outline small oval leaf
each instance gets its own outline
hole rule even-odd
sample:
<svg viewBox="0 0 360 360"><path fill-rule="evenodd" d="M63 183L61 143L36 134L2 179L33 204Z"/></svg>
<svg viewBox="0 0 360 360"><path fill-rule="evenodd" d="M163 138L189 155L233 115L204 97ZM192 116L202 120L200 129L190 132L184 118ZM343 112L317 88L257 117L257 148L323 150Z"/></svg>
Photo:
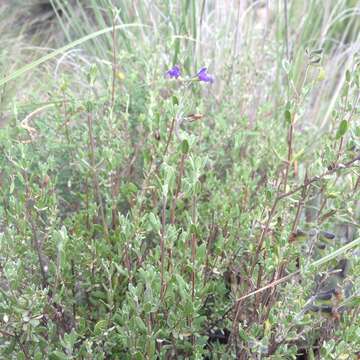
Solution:
<svg viewBox="0 0 360 360"><path fill-rule="evenodd" d="M286 123L291 124L291 114L289 110L285 110L284 115Z"/></svg>
<svg viewBox="0 0 360 360"><path fill-rule="evenodd" d="M349 70L346 70L346 81L349 82L350 82L351 78L351 75Z"/></svg>
<svg viewBox="0 0 360 360"><path fill-rule="evenodd" d="M339 139L344 136L348 129L348 124L347 120L342 120L337 131L336 135L336 139Z"/></svg>
<svg viewBox="0 0 360 360"><path fill-rule="evenodd" d="M189 144L187 140L185 140L187 139L183 140L181 146L181 150L184 155L187 154L188 154L189 150Z"/></svg>

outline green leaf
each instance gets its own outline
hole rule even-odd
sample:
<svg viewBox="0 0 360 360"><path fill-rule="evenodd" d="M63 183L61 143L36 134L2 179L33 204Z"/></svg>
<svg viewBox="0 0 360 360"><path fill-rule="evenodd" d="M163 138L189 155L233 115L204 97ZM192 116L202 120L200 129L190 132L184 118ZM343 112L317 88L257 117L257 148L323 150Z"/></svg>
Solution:
<svg viewBox="0 0 360 360"><path fill-rule="evenodd" d="M290 111L287 109L286 111L285 109L284 116L286 123L291 124L291 120L292 122L291 117L292 119Z"/></svg>
<svg viewBox="0 0 360 360"><path fill-rule="evenodd" d="M130 182L126 184L125 184L122 189L122 193L126 196L128 196L136 193L138 190L137 186L134 183Z"/></svg>
<svg viewBox="0 0 360 360"><path fill-rule="evenodd" d="M182 152L185 156L186 153L187 155L189 151L189 144L187 140L186 139L182 141L181 148Z"/></svg>
<svg viewBox="0 0 360 360"><path fill-rule="evenodd" d="M105 331L107 327L108 321L104 319L97 322L94 328L94 331L95 335L99 335Z"/></svg>
<svg viewBox="0 0 360 360"><path fill-rule="evenodd" d="M351 75L349 70L346 70L346 81L349 82L350 82L351 78Z"/></svg>
<svg viewBox="0 0 360 360"><path fill-rule="evenodd" d="M185 316L189 316L193 315L194 311L194 306L192 300L189 298L185 300L184 303L183 307L184 313Z"/></svg>
<svg viewBox="0 0 360 360"><path fill-rule="evenodd" d="M173 105L179 105L179 103L178 99L174 94L172 97L172 101Z"/></svg>
<svg viewBox="0 0 360 360"><path fill-rule="evenodd" d="M206 254L206 244L204 243L200 245L197 250L197 260L202 263L204 261Z"/></svg>
<svg viewBox="0 0 360 360"><path fill-rule="evenodd" d="M344 136L348 129L348 124L347 120L342 120L340 124L336 134L336 138L337 140Z"/></svg>
<svg viewBox="0 0 360 360"><path fill-rule="evenodd" d="M139 351L134 354L134 359L137 360L143 360L144 358L141 352L139 352Z"/></svg>
<svg viewBox="0 0 360 360"><path fill-rule="evenodd" d="M194 189L194 193L196 194L200 194L201 193L201 189L202 187L201 182L197 180L195 183Z"/></svg>
<svg viewBox="0 0 360 360"><path fill-rule="evenodd" d="M26 359L24 354L25 353L22 352L18 353L17 358L17 360L25 360Z"/></svg>
<svg viewBox="0 0 360 360"><path fill-rule="evenodd" d="M321 55L323 53L323 49L319 48L321 49L316 49L311 51L311 55Z"/></svg>
<svg viewBox="0 0 360 360"><path fill-rule="evenodd" d="M316 64L320 63L321 59L321 57L319 56L315 56L311 58L310 63L311 64Z"/></svg>
<svg viewBox="0 0 360 360"><path fill-rule="evenodd" d="M135 322L138 328L138 329L144 333L148 332L147 331L147 328L143 320L139 317L135 317Z"/></svg>
<svg viewBox="0 0 360 360"><path fill-rule="evenodd" d="M360 126L357 126L355 129L355 133L356 137L360 137Z"/></svg>
<svg viewBox="0 0 360 360"><path fill-rule="evenodd" d="M43 358L43 356L41 352L39 351L37 351L34 356L34 360L42 360Z"/></svg>
<svg viewBox="0 0 360 360"><path fill-rule="evenodd" d="M198 235L198 230L196 225L194 224L190 224L190 233L196 235Z"/></svg>
<svg viewBox="0 0 360 360"><path fill-rule="evenodd" d="M12 194L14 190L15 185L13 180L12 179L10 186L10 188L9 193Z"/></svg>
<svg viewBox="0 0 360 360"><path fill-rule="evenodd" d="M63 352L55 350L56 351L53 351L50 355L49 359L52 360L68 360L68 357Z"/></svg>
<svg viewBox="0 0 360 360"><path fill-rule="evenodd" d="M158 217L155 216L155 214L151 213L148 215L148 219L154 231L159 232L161 227L160 221L159 221Z"/></svg>
<svg viewBox="0 0 360 360"><path fill-rule="evenodd" d="M16 341L13 337L10 341L10 344L3 348L2 350L2 354L8 355L9 354L13 353L14 350L16 345Z"/></svg>
<svg viewBox="0 0 360 360"><path fill-rule="evenodd" d="M96 81L98 73L98 69L96 65L92 64L90 67L90 69L87 75L87 80L90 85L93 86Z"/></svg>
<svg viewBox="0 0 360 360"><path fill-rule="evenodd" d="M287 74L291 73L290 72L290 64L288 60L287 59L283 59L282 64L282 66L284 70L286 73Z"/></svg>

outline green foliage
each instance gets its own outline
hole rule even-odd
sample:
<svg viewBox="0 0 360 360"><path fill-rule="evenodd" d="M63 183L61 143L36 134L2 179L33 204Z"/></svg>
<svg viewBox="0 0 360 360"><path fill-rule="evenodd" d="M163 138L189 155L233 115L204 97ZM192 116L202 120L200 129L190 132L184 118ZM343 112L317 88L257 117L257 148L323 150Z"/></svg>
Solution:
<svg viewBox="0 0 360 360"><path fill-rule="evenodd" d="M332 359L353 359L359 347L359 156L359 87L360 69L355 58L348 59L346 69L323 73L333 60L331 43L315 38L326 27L329 35L339 36L327 18L311 12L325 5L315 1L289 3L288 14L291 56L284 58L283 8L269 8L269 24L260 31L248 20L247 11L257 17L261 8L234 9L225 16L217 1L156 1L149 9L146 2L103 1L81 2L52 1L67 44L12 72L2 72L0 91L5 94L15 78L19 83L25 74L31 75L26 96L1 109L8 120L0 135L0 357L27 359L117 359L296 358L302 355ZM215 76L214 84L199 82L195 73L206 62ZM39 66L48 66L45 75L48 99L36 85ZM163 75L173 64L180 64L182 77L170 80ZM355 21L350 23L344 44L358 39ZM322 94L323 80L336 89L334 97ZM329 5L330 14L347 7L344 1ZM303 10L306 16L300 25L301 35L296 36L298 21ZM241 42L233 29L235 24L243 30ZM77 57L73 51L81 44L83 53ZM353 13L349 9L341 18Z"/></svg>

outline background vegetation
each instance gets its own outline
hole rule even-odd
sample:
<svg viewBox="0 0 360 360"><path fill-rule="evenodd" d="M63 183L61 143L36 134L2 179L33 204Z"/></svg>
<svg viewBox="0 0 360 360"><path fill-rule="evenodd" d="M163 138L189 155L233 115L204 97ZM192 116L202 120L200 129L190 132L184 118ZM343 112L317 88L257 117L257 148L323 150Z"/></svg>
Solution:
<svg viewBox="0 0 360 360"><path fill-rule="evenodd" d="M0 358L14 359L357 359L360 351L359 283L360 153L359 99L360 95L360 4L354 0L304 1L157 0L13 1L0 3L0 331ZM212 84L198 81L197 72L205 65L215 80ZM166 77L166 71L178 64L183 74L177 79Z"/></svg>

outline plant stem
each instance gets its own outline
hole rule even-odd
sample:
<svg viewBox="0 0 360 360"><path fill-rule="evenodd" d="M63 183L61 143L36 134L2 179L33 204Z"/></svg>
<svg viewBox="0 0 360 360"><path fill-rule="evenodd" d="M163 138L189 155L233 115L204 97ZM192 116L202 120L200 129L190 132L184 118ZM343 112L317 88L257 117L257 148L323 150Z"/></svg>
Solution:
<svg viewBox="0 0 360 360"><path fill-rule="evenodd" d="M180 192L182 180L182 178L184 175L184 164L186 156L186 154L182 154L180 161L179 169L179 173L177 179L177 184L175 193L173 199L173 201L170 213L170 222L172 225L175 224L175 216L176 204L178 196Z"/></svg>
<svg viewBox="0 0 360 360"><path fill-rule="evenodd" d="M162 224L160 236L160 255L161 267L160 271L161 285L161 290L160 294L161 300L163 297L165 292L164 275L165 252L165 236L166 216L166 209L167 199L166 195L163 196L162 217Z"/></svg>
<svg viewBox="0 0 360 360"><path fill-rule="evenodd" d="M195 267L196 255L197 241L196 234L192 232L191 245L191 250L192 270L191 278L192 290L192 299L194 302L195 296ZM195 226L196 222L196 196L194 193L192 203L192 222Z"/></svg>
<svg viewBox="0 0 360 360"><path fill-rule="evenodd" d="M89 111L87 118L88 129L89 137L89 153L91 164L92 170L92 174L94 190L94 194L96 199L97 205L100 211L100 215L103 226L105 237L108 238L109 233L104 211L100 190L97 171L95 155L95 143L93 135L93 127L92 116Z"/></svg>

